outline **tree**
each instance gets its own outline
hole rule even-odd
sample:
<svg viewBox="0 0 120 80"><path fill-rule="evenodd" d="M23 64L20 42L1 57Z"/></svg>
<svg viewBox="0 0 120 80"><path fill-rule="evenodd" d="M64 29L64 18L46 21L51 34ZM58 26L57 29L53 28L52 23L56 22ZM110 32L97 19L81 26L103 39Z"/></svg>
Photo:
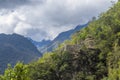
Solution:
<svg viewBox="0 0 120 80"><path fill-rule="evenodd" d="M4 79L5 80L10 80L14 77L14 73L12 68L10 64L8 64L8 68L5 70Z"/></svg>
<svg viewBox="0 0 120 80"><path fill-rule="evenodd" d="M29 75L29 71L26 64L25 66L23 63L19 62L14 66L16 67L12 68L10 64L9 64L7 69L5 70L4 79L2 80L30 80L29 76L27 75Z"/></svg>

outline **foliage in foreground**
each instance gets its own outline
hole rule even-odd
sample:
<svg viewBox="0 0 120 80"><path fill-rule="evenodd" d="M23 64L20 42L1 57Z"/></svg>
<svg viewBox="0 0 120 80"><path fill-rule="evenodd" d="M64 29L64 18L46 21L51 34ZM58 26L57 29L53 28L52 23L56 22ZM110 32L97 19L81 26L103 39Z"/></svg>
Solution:
<svg viewBox="0 0 120 80"><path fill-rule="evenodd" d="M0 76L0 80L120 80L120 2L119 2L113 6L110 10L105 13L102 14L99 19L90 23L89 26L78 32L73 35L71 40L65 42L59 46L59 48L54 51L50 53L47 53L41 58L37 61L35 62L33 62L27 65L25 65L22 63L18 62L14 68L11 68L11 66L8 66L8 67L3 75Z"/></svg>

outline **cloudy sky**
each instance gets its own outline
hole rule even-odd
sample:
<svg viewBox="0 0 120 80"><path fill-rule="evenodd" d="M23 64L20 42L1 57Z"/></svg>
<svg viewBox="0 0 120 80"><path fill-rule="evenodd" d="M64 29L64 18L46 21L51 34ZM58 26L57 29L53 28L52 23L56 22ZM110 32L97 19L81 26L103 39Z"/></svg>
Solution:
<svg viewBox="0 0 120 80"><path fill-rule="evenodd" d="M8 34L17 33L25 36L30 37L35 40L40 41L44 39L46 40L53 39L60 33L67 30L75 28L76 25L80 24L84 24L88 22L93 16L97 16L101 13L106 11L107 10L112 6L111 1L118 1L116 0L0 0L0 33L4 33Z"/></svg>

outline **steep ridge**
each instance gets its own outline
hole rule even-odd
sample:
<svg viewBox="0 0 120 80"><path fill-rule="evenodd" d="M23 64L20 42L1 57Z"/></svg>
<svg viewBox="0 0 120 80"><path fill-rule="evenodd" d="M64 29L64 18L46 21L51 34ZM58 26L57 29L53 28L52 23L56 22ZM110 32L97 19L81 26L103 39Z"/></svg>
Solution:
<svg viewBox="0 0 120 80"><path fill-rule="evenodd" d="M41 52L42 53L48 52L52 51L57 48L60 44L66 40L69 40L71 38L72 34L73 34L78 31L84 27L85 27L89 24L87 23L83 25L79 25L77 26L73 29L60 33L55 39L43 47L42 48L38 48Z"/></svg>
<svg viewBox="0 0 120 80"><path fill-rule="evenodd" d="M0 70L3 74L4 69L6 68L8 63L12 65L14 65L19 61L24 61L22 62L27 63L33 60L38 58L38 57L42 56L41 54L33 44L26 38L20 35L16 34L8 35L4 34L0 34Z"/></svg>
<svg viewBox="0 0 120 80"><path fill-rule="evenodd" d="M96 20L92 22L86 27L73 35L71 40L66 41L63 43L54 51L44 55L38 62L34 63L35 65L31 64L31 66L36 68L37 68L35 73L31 71L32 75L30 77L32 80L40 79L47 80L120 80L120 73L119 75L120 67L120 2L118 2L118 3L113 6L115 7L110 8L110 10L105 13L101 14L101 15L98 20ZM36 70L34 68L30 69L32 70ZM39 75L37 75L37 73L41 74ZM40 65L38 66L36 67L36 65ZM33 76L33 75L35 75L36 73L36 76ZM40 68L41 66L41 70Z"/></svg>

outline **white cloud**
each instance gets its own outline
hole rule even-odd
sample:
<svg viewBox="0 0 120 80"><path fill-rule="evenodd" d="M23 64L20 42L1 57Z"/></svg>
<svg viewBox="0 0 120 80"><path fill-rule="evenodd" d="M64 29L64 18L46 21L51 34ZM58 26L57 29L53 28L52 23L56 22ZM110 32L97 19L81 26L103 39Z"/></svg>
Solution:
<svg viewBox="0 0 120 80"><path fill-rule="evenodd" d="M27 0L26 3L26 4L22 5L23 4L19 4L19 7L13 8L12 7L14 6L8 5L8 7L10 6L11 8L4 9L3 6L0 8L0 33L16 33L24 35L28 37L32 37L35 40L50 39L54 39L59 33L73 28L77 25L79 24L83 24L89 21L93 16L97 16L101 13L107 10L111 5L111 0ZM16 2L11 2L9 3L14 4L17 6ZM31 3L27 4L27 2L27 1L32 2L34 3ZM118 1L116 0L115 0L113 1ZM7 1L6 5L8 3ZM4 3L5 5L5 2Z"/></svg>
<svg viewBox="0 0 120 80"><path fill-rule="evenodd" d="M19 34L26 35L27 37L28 31L32 29L32 26L29 24L23 22L19 22L14 29L14 32Z"/></svg>

